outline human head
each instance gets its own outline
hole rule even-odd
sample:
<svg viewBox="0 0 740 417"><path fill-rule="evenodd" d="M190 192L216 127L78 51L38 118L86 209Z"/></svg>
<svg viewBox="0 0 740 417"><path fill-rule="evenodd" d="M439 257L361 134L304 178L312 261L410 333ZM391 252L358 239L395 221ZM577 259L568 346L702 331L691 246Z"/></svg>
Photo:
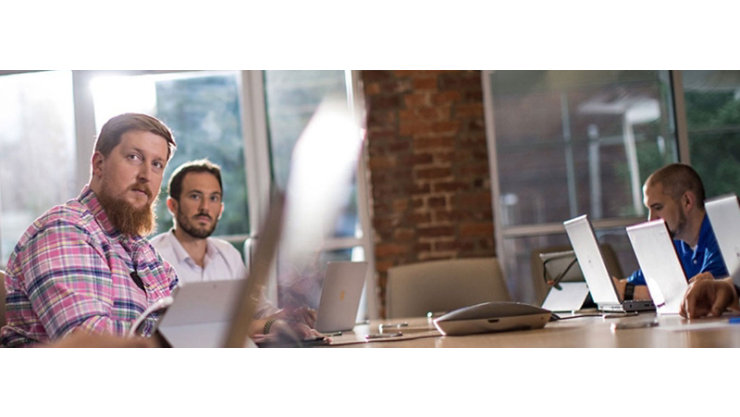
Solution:
<svg viewBox="0 0 740 417"><path fill-rule="evenodd" d="M221 216L224 207L222 202L223 190L220 167L206 159L202 159L184 163L175 169L169 180L167 205L174 218L176 234L178 230L198 239L204 239L211 235L215 229Z"/></svg>
<svg viewBox="0 0 740 417"><path fill-rule="evenodd" d="M704 206L705 192L701 179L694 169L683 163L674 163L661 168L649 176L643 188L645 204L649 211L649 220L664 219L673 237L690 242L695 239L704 216Z"/></svg>
<svg viewBox="0 0 740 417"><path fill-rule="evenodd" d="M167 162L171 157L176 145L170 129L160 121L153 117L141 114L128 113L114 117L104 124L98 137L92 157L90 187L97 197L112 224L123 234L144 236L154 230L156 216L154 210L159 189Z"/></svg>
<svg viewBox="0 0 740 417"><path fill-rule="evenodd" d="M103 156L107 157L114 148L120 143L122 135L129 131L141 131L150 132L165 139L168 145L167 160L168 162L176 149L176 145L173 133L163 122L156 118L145 114L137 113L124 113L109 119L103 126L95 143L94 152L100 152Z"/></svg>

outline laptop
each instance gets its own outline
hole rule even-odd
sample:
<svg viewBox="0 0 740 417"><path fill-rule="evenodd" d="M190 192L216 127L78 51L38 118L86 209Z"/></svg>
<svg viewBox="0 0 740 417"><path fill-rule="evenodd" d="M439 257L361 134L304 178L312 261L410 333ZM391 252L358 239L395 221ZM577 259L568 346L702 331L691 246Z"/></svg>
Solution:
<svg viewBox="0 0 740 417"><path fill-rule="evenodd" d="M638 224L626 228L631 243L641 269L645 277L646 282L658 314L678 314L688 283L682 266L677 254L672 238L663 219L659 219Z"/></svg>
<svg viewBox="0 0 740 417"><path fill-rule="evenodd" d="M710 199L705 202L705 207L713 228L722 256L729 273L733 280L734 284L740 286L740 206L736 194L731 194Z"/></svg>
<svg viewBox="0 0 740 417"><path fill-rule="evenodd" d="M225 280L221 281L213 281L186 283L176 289L173 296L177 301L168 308L158 325L158 331L170 346L177 347L207 348L220 347L224 340L241 283L237 280Z"/></svg>
<svg viewBox="0 0 740 417"><path fill-rule="evenodd" d="M602 255L591 223L586 214L578 217L568 220L563 223L590 292L593 300L600 311L611 312L654 311L656 306L649 300L622 300L608 271Z"/></svg>
<svg viewBox="0 0 740 417"><path fill-rule="evenodd" d="M355 325L358 310L368 266L368 262L329 262L324 280L316 318L315 329L320 332L327 333L351 330Z"/></svg>

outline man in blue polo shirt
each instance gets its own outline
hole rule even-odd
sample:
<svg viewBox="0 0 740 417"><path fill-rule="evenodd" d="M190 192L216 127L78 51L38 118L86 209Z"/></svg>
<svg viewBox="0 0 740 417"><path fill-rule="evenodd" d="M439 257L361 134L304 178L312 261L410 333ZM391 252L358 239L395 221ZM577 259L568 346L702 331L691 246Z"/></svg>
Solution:
<svg viewBox="0 0 740 417"><path fill-rule="evenodd" d="M711 224L704 207L705 194L702 182L695 170L686 164L674 163L661 168L649 176L643 187L644 203L649 212L649 220L664 219L671 235L686 276L692 278L701 273L709 273L714 279L727 276L728 272L718 246ZM617 281L617 288L626 300L633 299L650 299L643 273L638 269L630 277Z"/></svg>

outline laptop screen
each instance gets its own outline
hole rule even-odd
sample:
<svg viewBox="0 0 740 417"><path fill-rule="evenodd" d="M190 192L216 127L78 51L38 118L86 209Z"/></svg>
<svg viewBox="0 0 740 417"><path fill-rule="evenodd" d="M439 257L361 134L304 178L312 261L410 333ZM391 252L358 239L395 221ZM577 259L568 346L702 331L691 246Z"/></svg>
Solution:
<svg viewBox="0 0 740 417"><path fill-rule="evenodd" d="M676 252L673 242L663 219L659 219L631 226L626 229L641 269L645 277L648 289L659 314L678 314L684 293L688 285L686 277Z"/></svg>
<svg viewBox="0 0 740 417"><path fill-rule="evenodd" d="M611 277L604 262L601 252L592 227L587 215L583 215L567 221L564 225L570 241L594 302L600 306L622 304Z"/></svg>
<svg viewBox="0 0 740 417"><path fill-rule="evenodd" d="M715 198L706 202L705 207L713 228L721 252L729 273L733 278L735 285L740 285L740 206L736 195L732 194Z"/></svg>

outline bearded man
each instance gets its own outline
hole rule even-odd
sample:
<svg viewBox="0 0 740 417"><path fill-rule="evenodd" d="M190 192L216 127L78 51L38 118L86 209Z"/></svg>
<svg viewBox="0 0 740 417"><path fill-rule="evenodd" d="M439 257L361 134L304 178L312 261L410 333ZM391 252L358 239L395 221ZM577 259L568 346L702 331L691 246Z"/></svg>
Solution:
<svg viewBox="0 0 740 417"><path fill-rule="evenodd" d="M125 335L134 321L148 306L169 295L178 284L175 270L164 262L144 237L154 230L156 200L166 166L176 146L172 133L164 123L155 118L144 114L127 113L112 118L104 124L96 141L91 161L91 179L77 198L52 208L35 220L20 238L8 262L5 282L7 293L7 323L0 332L0 343L5 346L25 346L57 340L75 331ZM148 318L142 329L143 335L152 335L158 315Z"/></svg>
<svg viewBox="0 0 740 417"><path fill-rule="evenodd" d="M686 164L674 163L663 167L650 175L643 186L644 203L649 213L648 220L664 219L687 278L692 280L699 275L712 279L726 277L728 273L709 219L704 208L705 192L700 176L693 168ZM616 281L617 289L625 300L634 299L650 299L643 273L639 269L626 279Z"/></svg>

